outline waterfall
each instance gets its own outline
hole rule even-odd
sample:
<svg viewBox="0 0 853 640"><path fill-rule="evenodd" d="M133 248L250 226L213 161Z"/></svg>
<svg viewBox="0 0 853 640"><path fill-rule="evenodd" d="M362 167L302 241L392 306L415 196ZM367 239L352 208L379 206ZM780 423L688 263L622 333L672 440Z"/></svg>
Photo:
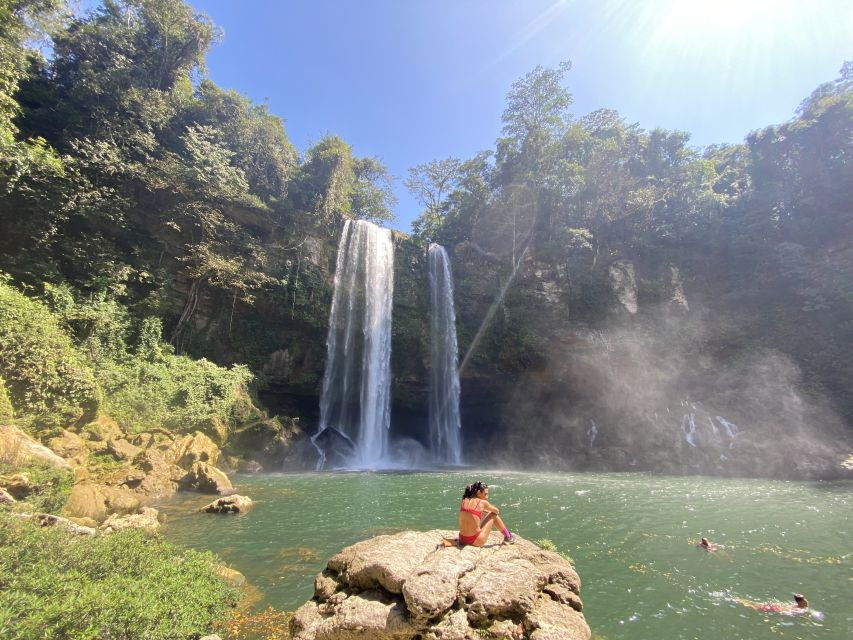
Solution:
<svg viewBox="0 0 853 640"><path fill-rule="evenodd" d="M339 243L327 340L327 357L320 402L320 428L314 440L328 429L333 429L345 437L337 439L351 445L344 455L346 466L363 467L384 467L388 452L388 431L390 424L390 366L393 281L393 244L390 231L368 222L347 220ZM329 451L325 451L322 460L328 457Z"/></svg>
<svg viewBox="0 0 853 640"><path fill-rule="evenodd" d="M458 464L462 462L462 451L460 434L461 426L459 411L460 389L452 278L448 256L444 248L437 244L431 244L428 251L429 276L431 299L431 363L429 393L429 437L430 451L434 462L445 464Z"/></svg>

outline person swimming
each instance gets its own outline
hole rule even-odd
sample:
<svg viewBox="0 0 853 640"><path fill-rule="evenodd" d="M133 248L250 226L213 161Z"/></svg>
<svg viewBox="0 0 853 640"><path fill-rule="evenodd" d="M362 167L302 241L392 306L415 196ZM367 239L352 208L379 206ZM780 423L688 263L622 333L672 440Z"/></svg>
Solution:
<svg viewBox="0 0 853 640"><path fill-rule="evenodd" d="M702 537L700 543L696 546L706 550L707 551L716 551L718 548L716 544L710 543L706 537Z"/></svg>
<svg viewBox="0 0 853 640"><path fill-rule="evenodd" d="M459 511L459 529L458 540L460 544L481 547L486 543L493 526L497 526L504 536L504 543L512 543L516 540L499 516L500 510L488 502L489 488L484 482L478 481L465 487Z"/></svg>
<svg viewBox="0 0 853 640"><path fill-rule="evenodd" d="M784 615L801 615L807 612L809 608L808 601L803 594L796 593L794 596L794 603L770 602L759 602L743 598L734 598L735 602L764 613L778 613Z"/></svg>

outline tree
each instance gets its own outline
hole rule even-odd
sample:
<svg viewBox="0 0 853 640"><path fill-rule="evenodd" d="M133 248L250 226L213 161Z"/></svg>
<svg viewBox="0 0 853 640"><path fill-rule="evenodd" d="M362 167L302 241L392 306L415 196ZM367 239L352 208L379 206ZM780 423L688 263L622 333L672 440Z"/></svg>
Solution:
<svg viewBox="0 0 853 640"><path fill-rule="evenodd" d="M335 228L333 223L342 218L358 218L374 220L393 220L392 208L396 201L391 186L391 178L387 170L377 158L355 158L350 146L337 136L327 136L306 152L306 161L300 168L294 198L296 206L314 212L330 231Z"/></svg>
<svg viewBox="0 0 853 640"><path fill-rule="evenodd" d="M409 169L409 177L405 182L405 186L418 200L425 209L413 223L413 229L415 234L431 241L443 225L446 213L445 206L445 199L457 184L460 178L462 163L459 159L451 157L446 159L421 164Z"/></svg>
<svg viewBox="0 0 853 640"><path fill-rule="evenodd" d="M46 172L49 176L61 173L62 165L58 157L42 137L35 136L20 140L19 128L14 121L21 113L16 94L22 81L29 75L31 57L35 54L28 49L27 42L41 32L53 20L58 18L62 5L60 0L0 0L0 182L3 190L9 192L23 176L35 172Z"/></svg>

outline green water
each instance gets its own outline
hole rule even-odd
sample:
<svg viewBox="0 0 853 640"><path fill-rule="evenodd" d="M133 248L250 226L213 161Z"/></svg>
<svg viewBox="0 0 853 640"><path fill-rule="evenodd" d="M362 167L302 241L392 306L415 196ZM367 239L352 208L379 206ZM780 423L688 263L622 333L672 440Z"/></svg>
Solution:
<svg viewBox="0 0 853 640"><path fill-rule="evenodd" d="M333 553L365 537L407 529L455 528L462 486L479 478L492 485L490 500L500 506L509 528L532 540L547 538L571 555L582 578L584 612L595 636L609 640L814 638L848 640L853 637L853 483L811 483L693 477L664 477L639 474L544 474L495 472L446 473L357 473L238 476L238 491L259 501L253 511L243 516L217 516L189 512L209 500L202 496L181 497L159 507L167 514L166 536L176 542L217 552L264 594L260 605L292 610L312 596L313 578ZM796 590L805 594L824 619L763 614L733 603L728 597L788 601ZM710 554L693 546L703 534L725 548Z"/></svg>

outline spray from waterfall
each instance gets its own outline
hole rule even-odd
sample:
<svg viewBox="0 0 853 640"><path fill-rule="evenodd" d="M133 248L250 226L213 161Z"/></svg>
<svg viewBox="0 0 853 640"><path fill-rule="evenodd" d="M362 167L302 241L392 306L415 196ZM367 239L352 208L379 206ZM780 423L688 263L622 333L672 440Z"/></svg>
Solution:
<svg viewBox="0 0 853 640"><path fill-rule="evenodd" d="M445 249L437 244L431 244L428 251L429 278L431 298L431 361L429 395L429 440L431 456L434 462L442 464L458 464L462 462L462 451L460 434L461 426L459 407L460 388L452 277L449 260Z"/></svg>
<svg viewBox="0 0 853 640"><path fill-rule="evenodd" d="M388 431L390 424L390 381L391 323L393 288L393 244L390 231L368 222L347 220L339 243L327 340L327 357L320 402L320 429L312 440L317 446L319 438L331 428L341 436L334 441L346 443L345 462L347 466L363 468L384 467L388 453ZM329 452L324 450L321 460L326 460Z"/></svg>

